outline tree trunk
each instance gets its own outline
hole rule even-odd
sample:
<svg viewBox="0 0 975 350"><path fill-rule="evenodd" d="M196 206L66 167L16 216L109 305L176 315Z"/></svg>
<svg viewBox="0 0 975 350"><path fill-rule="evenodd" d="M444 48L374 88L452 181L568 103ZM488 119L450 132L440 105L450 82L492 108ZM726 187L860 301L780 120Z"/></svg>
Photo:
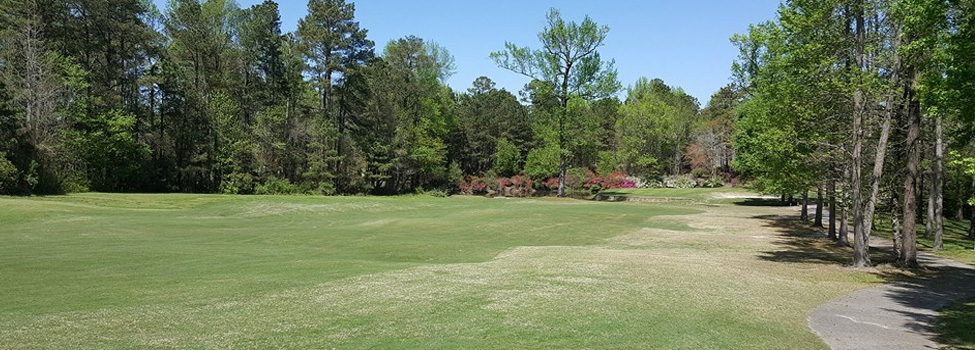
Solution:
<svg viewBox="0 0 975 350"><path fill-rule="evenodd" d="M808 192L803 190L802 199L801 218L800 218L803 222L808 221Z"/></svg>
<svg viewBox="0 0 975 350"><path fill-rule="evenodd" d="M829 223L828 236L832 239L837 240L838 238L837 230L836 201L836 195L835 180L831 180L829 186L828 192L829 198Z"/></svg>
<svg viewBox="0 0 975 350"><path fill-rule="evenodd" d="M888 99L888 110L881 125L881 132L876 151L874 162L874 166L871 178L871 190L864 214L864 240L869 243L869 238L872 233L873 220L875 215L876 205L880 191L880 185L884 171L886 156L891 129L892 120L895 109L891 106L893 103L893 97Z"/></svg>
<svg viewBox="0 0 975 350"><path fill-rule="evenodd" d="M970 224L968 232L969 232L968 237L971 239L975 239L975 205L970 205L972 206L969 206L971 210L970 217ZM972 184L972 188L975 189L975 177L973 177Z"/></svg>
<svg viewBox="0 0 975 350"><path fill-rule="evenodd" d="M851 160L851 187L854 240L854 268L863 268L871 265L865 235L862 190L862 179L861 174L863 162L862 157L863 139L864 133L865 95L863 90L861 78L857 77L853 80L858 84L853 95L853 148ZM863 0L855 2L855 19L856 31L855 35L856 49L855 55L856 71L859 75L864 68L864 56L865 36Z"/></svg>
<svg viewBox="0 0 975 350"><path fill-rule="evenodd" d="M567 158L565 146L565 131L564 126L567 115L567 99L563 97L561 115L558 121L559 123L559 148L560 154L559 177L557 196L560 197L565 197L565 188L567 165Z"/></svg>
<svg viewBox="0 0 975 350"><path fill-rule="evenodd" d="M892 212L892 225L891 223L892 231L892 235L894 251L894 255L899 255L901 250L900 242L901 242L902 229L900 225L900 221L898 220L898 216L896 212Z"/></svg>
<svg viewBox="0 0 975 350"><path fill-rule="evenodd" d="M559 174L558 197L565 197L565 187L567 164L567 157L565 129L565 120L568 116L568 109L567 105L569 100L569 73L572 67L572 62L567 62L566 67L562 76L562 87L560 100L561 104L561 113L558 122L558 126L560 159Z"/></svg>
<svg viewBox="0 0 975 350"><path fill-rule="evenodd" d="M934 182L932 178L927 181L927 202L925 214L925 232L924 237L931 237L933 234L934 205ZM928 175L933 177L933 174Z"/></svg>
<svg viewBox="0 0 975 350"><path fill-rule="evenodd" d="M817 189L817 198L815 215L814 222L813 226L821 228L823 227L823 207L824 203L822 186L820 185Z"/></svg>
<svg viewBox="0 0 975 350"><path fill-rule="evenodd" d="M944 169L943 165L945 144L944 146L942 119L940 115L935 117L935 135L936 139L935 150L935 163L934 165L932 190L934 198L934 250L943 250L944 217L944 200L943 196L944 180Z"/></svg>
<svg viewBox="0 0 975 350"><path fill-rule="evenodd" d="M971 239L975 239L975 207L973 207L971 211L970 217L970 221L969 232L968 237Z"/></svg>
<svg viewBox="0 0 975 350"><path fill-rule="evenodd" d="M910 97L907 116L908 120L908 132L906 141L907 153L907 171L904 182L903 209L903 227L899 262L902 266L911 267L917 266L916 226L917 216L917 204L916 191L919 169L920 106L912 85L909 93Z"/></svg>
<svg viewBox="0 0 975 350"><path fill-rule="evenodd" d="M840 211L840 225L838 234L839 238L837 243L842 246L849 246L848 237L848 227L847 223L849 218L849 213L847 209L843 206L841 206Z"/></svg>

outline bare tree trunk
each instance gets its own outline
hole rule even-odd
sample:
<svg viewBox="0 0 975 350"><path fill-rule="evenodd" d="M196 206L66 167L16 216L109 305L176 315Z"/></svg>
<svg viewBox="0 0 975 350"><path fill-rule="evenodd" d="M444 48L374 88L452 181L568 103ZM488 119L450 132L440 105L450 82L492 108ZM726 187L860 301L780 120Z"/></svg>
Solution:
<svg viewBox="0 0 975 350"><path fill-rule="evenodd" d="M904 186L903 228L899 261L901 265L909 267L917 266L916 226L917 216L917 208L916 189L919 169L920 106L912 86L910 93L908 112L908 132L906 141L907 155L907 172L905 177Z"/></svg>
<svg viewBox="0 0 975 350"><path fill-rule="evenodd" d="M853 95L853 147L851 161L851 188L854 240L854 255L853 262L855 268L863 268L871 265L865 234L862 189L862 178L861 174L863 163L862 155L864 131L865 97L861 80L858 76L854 80L858 85ZM864 56L865 36L863 0L855 2L855 34L856 50L855 54L856 72L860 74L864 66Z"/></svg>
<svg viewBox="0 0 975 350"><path fill-rule="evenodd" d="M803 191L802 198L801 218L800 218L802 222L808 221L808 191Z"/></svg>
<svg viewBox="0 0 975 350"><path fill-rule="evenodd" d="M835 180L831 180L828 191L829 193L829 223L828 236L834 240L838 239L837 231L836 200L836 195Z"/></svg>
<svg viewBox="0 0 975 350"><path fill-rule="evenodd" d="M841 206L840 211L840 225L838 234L839 238L837 243L842 246L849 246L848 235L848 227L847 223L849 219L849 213L847 209L843 206Z"/></svg>
<svg viewBox="0 0 975 350"><path fill-rule="evenodd" d="M936 139L935 150L935 159L932 189L934 200L934 250L943 250L944 214L944 200L943 196L944 180L944 172L943 165L945 148L943 134L942 118L940 115L935 117L935 135Z"/></svg>
<svg viewBox="0 0 975 350"><path fill-rule="evenodd" d="M817 187L817 199L815 215L814 222L813 226L823 228L823 205L824 205L822 184Z"/></svg>
<svg viewBox="0 0 975 350"><path fill-rule="evenodd" d="M970 219L969 233L968 237L971 239L975 239L975 208L974 206L971 212Z"/></svg>
<svg viewBox="0 0 975 350"><path fill-rule="evenodd" d="M871 178L871 190L864 214L865 218L864 223L864 239L869 243L869 238L872 233L873 220L875 213L876 205L880 191L880 185L884 171L888 143L891 131L892 117L895 109L889 106L881 127L881 134L878 143L874 161L874 166ZM893 98L888 98L888 105L893 105Z"/></svg>
<svg viewBox="0 0 975 350"><path fill-rule="evenodd" d="M894 255L899 255L901 250L901 243L900 245L901 239L902 231L896 210L892 214L892 235L894 251Z"/></svg>
<svg viewBox="0 0 975 350"><path fill-rule="evenodd" d="M925 221L925 237L931 237L933 234L934 206L934 183L933 179L929 179L927 186L927 201ZM933 174L929 175L933 177Z"/></svg>
<svg viewBox="0 0 975 350"><path fill-rule="evenodd" d="M975 239L975 205L969 207L971 208L970 219L969 233L968 237L971 239ZM975 189L975 177L973 177L972 184L972 188Z"/></svg>

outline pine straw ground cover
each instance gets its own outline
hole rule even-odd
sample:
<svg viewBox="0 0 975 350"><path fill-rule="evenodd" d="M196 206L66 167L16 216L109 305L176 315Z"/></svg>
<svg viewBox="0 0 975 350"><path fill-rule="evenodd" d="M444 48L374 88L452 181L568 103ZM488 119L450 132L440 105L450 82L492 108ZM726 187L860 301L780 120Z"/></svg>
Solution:
<svg viewBox="0 0 975 350"><path fill-rule="evenodd" d="M816 306L834 297L881 282L875 274L853 271L835 263L849 254L778 217L795 212L794 208L724 204L610 203L578 200L403 197L266 197L258 196L87 194L44 198L0 198L0 349L153 349L375 348L472 349L558 348L565 349L823 349L827 347L807 328L806 315Z"/></svg>

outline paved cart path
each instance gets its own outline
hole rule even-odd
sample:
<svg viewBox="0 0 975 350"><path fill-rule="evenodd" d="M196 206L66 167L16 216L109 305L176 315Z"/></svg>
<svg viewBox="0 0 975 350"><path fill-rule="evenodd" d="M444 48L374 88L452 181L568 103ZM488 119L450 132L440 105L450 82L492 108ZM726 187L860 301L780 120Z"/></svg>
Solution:
<svg viewBox="0 0 975 350"><path fill-rule="evenodd" d="M859 291L830 301L814 310L809 319L809 326L834 350L857 349L881 349L885 350L908 349L938 349L936 323L938 311L954 300L975 296L975 267L921 251L918 261L936 276L916 282L899 282Z"/></svg>

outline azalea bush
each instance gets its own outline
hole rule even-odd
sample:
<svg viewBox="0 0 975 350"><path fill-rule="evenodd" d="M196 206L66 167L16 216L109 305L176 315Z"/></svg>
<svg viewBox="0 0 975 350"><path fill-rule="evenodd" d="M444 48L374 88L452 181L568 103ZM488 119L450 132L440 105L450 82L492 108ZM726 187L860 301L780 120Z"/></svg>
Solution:
<svg viewBox="0 0 975 350"><path fill-rule="evenodd" d="M559 177L550 177L542 181L536 181L525 175L517 175L510 177L482 176L484 177L467 176L456 184L459 193L470 195L481 195L513 197L530 197L540 190L547 192L556 192L559 184ZM571 195L587 195L606 189L638 188L639 184L646 184L643 180L633 177L629 177L623 172L618 170L601 176L584 168L574 168L566 173L566 190Z"/></svg>
<svg viewBox="0 0 975 350"><path fill-rule="evenodd" d="M669 176L664 178L663 183L663 187L669 188L673 188L684 189L693 188L697 186L697 182L689 176Z"/></svg>
<svg viewBox="0 0 975 350"><path fill-rule="evenodd" d="M605 189L637 188L637 185L626 176L626 174L618 170L604 176L599 176L594 173L590 173L588 180L583 186L583 188L596 192Z"/></svg>
<svg viewBox="0 0 975 350"><path fill-rule="evenodd" d="M470 195L498 195L508 197L531 197L535 192L535 182L530 177L522 175L517 175L509 178L489 176L482 177L468 176L457 183L457 188L460 193Z"/></svg>

